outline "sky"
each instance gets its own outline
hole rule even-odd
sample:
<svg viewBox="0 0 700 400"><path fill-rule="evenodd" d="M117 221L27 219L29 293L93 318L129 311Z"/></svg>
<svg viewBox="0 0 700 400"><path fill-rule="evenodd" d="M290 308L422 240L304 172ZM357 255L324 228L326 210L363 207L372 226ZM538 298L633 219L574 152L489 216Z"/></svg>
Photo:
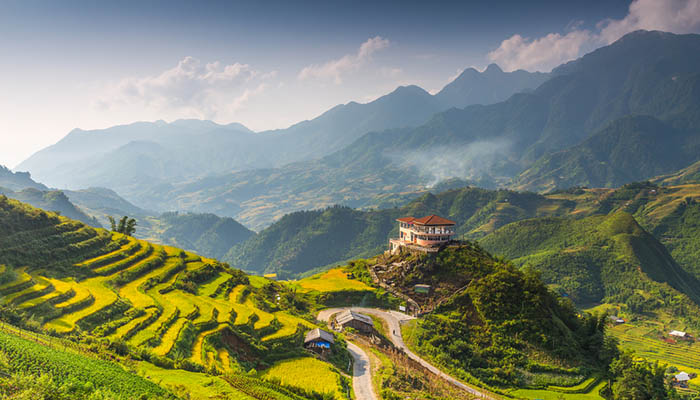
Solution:
<svg viewBox="0 0 700 400"><path fill-rule="evenodd" d="M184 118L210 119L219 123L239 122L256 131L286 127L294 123L316 117L333 106L351 101L368 102L402 85L415 84L435 93L467 67L482 69L495 62L505 70L549 71L554 67L614 41L626 33L639 29L656 29L680 33L700 33L700 0L434 1L178 1L121 1L117 2L0 0L0 163L12 167L39 150L58 141L74 128L97 129L138 121L173 120Z"/></svg>

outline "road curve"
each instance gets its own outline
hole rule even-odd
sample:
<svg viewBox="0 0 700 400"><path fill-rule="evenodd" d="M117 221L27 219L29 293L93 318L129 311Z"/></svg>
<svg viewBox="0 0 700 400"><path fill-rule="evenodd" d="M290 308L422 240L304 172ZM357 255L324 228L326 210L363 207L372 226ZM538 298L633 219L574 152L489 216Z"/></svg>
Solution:
<svg viewBox="0 0 700 400"><path fill-rule="evenodd" d="M456 386L480 398L492 400L496 400L496 398L473 387L467 385L440 370L408 349L404 343L401 334L401 323L416 318L400 312L394 311L387 311L379 309L359 307L345 307L343 308L336 308L326 309L319 312L317 319L321 321L328 321L332 315L348 309L358 312L373 315L383 319L388 324L390 332L386 332L394 346L404 351L406 355L420 364L431 372L435 374Z"/></svg>
<svg viewBox="0 0 700 400"><path fill-rule="evenodd" d="M371 368L369 359L365 352L359 347L351 342L347 342L347 348L354 360L353 367L353 387L355 394L357 400L377 400L377 398L372 387L371 372Z"/></svg>

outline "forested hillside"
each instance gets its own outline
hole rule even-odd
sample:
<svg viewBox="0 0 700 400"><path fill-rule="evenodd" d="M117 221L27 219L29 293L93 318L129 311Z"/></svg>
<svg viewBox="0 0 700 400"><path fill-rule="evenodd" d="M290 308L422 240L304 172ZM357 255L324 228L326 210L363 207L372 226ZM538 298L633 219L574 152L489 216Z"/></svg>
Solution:
<svg viewBox="0 0 700 400"><path fill-rule="evenodd" d="M653 311L663 307L675 315L690 317L700 328L700 306L700 282L676 263L663 245L641 227L630 214L621 211L608 215L594 216L575 220L571 218L544 218L527 220L510 224L485 237L479 242L489 251L512 260L517 266L526 266L541 271L543 279L580 304L603 303L625 303L635 312Z"/></svg>
<svg viewBox="0 0 700 400"><path fill-rule="evenodd" d="M479 238L501 226L514 221L541 216L566 215L574 209L575 203L568 200L551 199L532 193L521 193L503 190L498 191L475 188L462 188L447 191L436 195L427 193L402 207L370 211L363 211L337 206L321 210L296 212L285 216L244 243L231 249L224 259L239 268L250 271L287 275L303 273L313 269L353 258L372 256L386 249L389 237L398 233L395 219L405 216L420 216L435 214L458 221L457 233L470 238Z"/></svg>
<svg viewBox="0 0 700 400"><path fill-rule="evenodd" d="M407 333L408 339L417 350L465 381L485 383L497 387L505 387L554 384L580 379L591 371L605 366L614 355L604 344L604 320L587 314L582 315L565 299L550 292L534 270L521 271L507 262L495 259L473 243L456 248L448 248L439 253L420 256L405 255L391 262L406 263L412 266L395 285L410 288L417 282L431 283L436 289L441 281L465 288L453 294L433 312L413 322Z"/></svg>
<svg viewBox="0 0 700 400"><path fill-rule="evenodd" d="M223 258L231 248L243 242L256 234L231 218L224 218L211 214L199 214L170 212L154 217L146 218L145 222L150 225L150 230L142 237L151 238L158 242L193 251L214 258Z"/></svg>
<svg viewBox="0 0 700 400"><path fill-rule="evenodd" d="M514 187L521 190L533 190L543 192L576 186L601 187L618 187L627 183L645 180L652 177L680 169L700 158L700 149L696 144L695 136L692 131L683 131L652 117L642 116L622 118L611 123L593 136L577 146L543 157L514 180Z"/></svg>

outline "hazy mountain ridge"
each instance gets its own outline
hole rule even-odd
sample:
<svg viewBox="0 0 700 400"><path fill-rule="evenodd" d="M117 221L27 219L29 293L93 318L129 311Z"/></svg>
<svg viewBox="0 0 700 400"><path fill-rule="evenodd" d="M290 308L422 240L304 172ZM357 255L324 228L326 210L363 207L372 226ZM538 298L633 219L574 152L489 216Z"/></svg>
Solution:
<svg viewBox="0 0 700 400"><path fill-rule="evenodd" d="M110 227L109 216L117 218L124 216L135 218L137 222L136 237L178 247L211 257L221 258L234 246L248 239L254 233L233 219L209 214L184 213L170 212L160 214L156 212L142 209L129 202L110 189L95 187L75 191L51 189L31 179L28 173L14 173L3 167L0 171L0 180L13 186L16 190L0 187L0 194L48 211L57 212L66 217L80 221L94 227Z"/></svg>
<svg viewBox="0 0 700 400"><path fill-rule="evenodd" d="M652 117L644 116L630 116L614 121L598 133L576 146L542 157L514 180L513 187L523 190L547 191L575 186L602 187L618 187L626 183L638 181L679 169L700 158L700 148L694 134L680 131L672 126Z"/></svg>
<svg viewBox="0 0 700 400"><path fill-rule="evenodd" d="M281 166L288 163L316 159L341 149L368 132L423 124L435 113L452 107L503 100L515 92L536 87L547 78L547 74L520 71L505 73L494 65L482 73L468 69L434 96L416 86L405 86L366 104L352 102L334 107L312 120L300 122L288 128L254 133L239 124L219 125L209 121L183 120L168 124L162 121L152 123L144 122L92 131L75 130L56 144L38 152L19 165L17 170L30 170L42 181L54 186L73 189L94 186L109 186L129 199L147 207L155 202L143 201L144 195L155 184L169 185L196 178L228 172Z"/></svg>
<svg viewBox="0 0 700 400"><path fill-rule="evenodd" d="M609 46L597 50L556 70L552 77L533 91L515 94L504 102L488 105L475 105L434 114L424 126L400 128L366 134L341 150L317 160L291 164L283 168L248 171L206 178L189 183L164 186L133 199L151 208L182 209L231 216L258 230L288 212L340 204L356 207L370 204L377 196L423 190L436 182L455 177L478 182L482 185L546 190L576 185L611 186L670 172L694 161L699 154L695 131L700 124L697 71L700 67L700 36L641 31L630 34ZM656 147L643 145L644 139L660 140L673 131L675 140ZM630 148L644 150L644 167L636 168L640 160ZM589 148L590 156L578 152L583 147Z"/></svg>
<svg viewBox="0 0 700 400"><path fill-rule="evenodd" d="M77 220L94 227L103 227L97 219L88 215L74 205L62 191L54 190L42 190L31 187L16 191L0 187L0 194L32 205L32 206L50 211L56 212L69 218Z"/></svg>
<svg viewBox="0 0 700 400"><path fill-rule="evenodd" d="M30 173L26 172L14 172L4 166L0 165L0 187L2 187L13 190L21 190L27 188L33 188L41 190L45 190L49 189L45 185L35 182L31 177Z"/></svg>

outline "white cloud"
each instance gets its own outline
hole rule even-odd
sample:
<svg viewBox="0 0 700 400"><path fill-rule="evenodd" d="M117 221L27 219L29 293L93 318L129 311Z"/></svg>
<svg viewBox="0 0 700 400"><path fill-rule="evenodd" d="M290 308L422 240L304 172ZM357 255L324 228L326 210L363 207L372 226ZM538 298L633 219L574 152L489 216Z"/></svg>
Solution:
<svg viewBox="0 0 700 400"><path fill-rule="evenodd" d="M276 71L262 73L253 69L249 65L238 63L224 65L220 62L202 63L197 59L187 56L176 65L154 76L126 78L108 88L105 95L97 102L102 108L110 108L115 106L140 104L158 111L174 112L181 115L205 118L214 118L223 113L229 113L242 107L251 97L262 92L267 86L264 82L276 77Z"/></svg>
<svg viewBox="0 0 700 400"><path fill-rule="evenodd" d="M548 71L560 64L578 57L582 52L583 47L590 42L590 31L573 31L563 36L557 33L551 33L543 37L532 40L521 36L517 34L503 41L499 47L488 54L489 60L496 63L505 71L512 71L518 69Z"/></svg>
<svg viewBox="0 0 700 400"><path fill-rule="evenodd" d="M332 60L321 65L312 64L303 68L298 75L299 80L313 79L331 80L336 84L342 84L342 76L347 73L357 70L371 60L373 53L389 46L390 41L379 36L374 36L363 43L355 54L349 54L335 60Z"/></svg>
<svg viewBox="0 0 700 400"><path fill-rule="evenodd" d="M630 5L628 13L624 18L619 20L609 19L600 22L594 31L579 29L580 23L571 24L572 30L565 34L552 33L536 39L525 38L517 34L503 41L498 48L488 54L488 59L500 65L506 72L518 69L548 71L560 64L572 60L597 47L609 44L630 32L641 29L666 31L676 33L691 33L700 31L700 0L634 0Z"/></svg>
<svg viewBox="0 0 700 400"><path fill-rule="evenodd" d="M607 43L611 43L618 39L625 34L640 29L665 31L682 34L687 33L694 33L700 31L700 1L696 0L636 0L630 4L628 15L623 20L607 20L602 23L600 37Z"/></svg>

